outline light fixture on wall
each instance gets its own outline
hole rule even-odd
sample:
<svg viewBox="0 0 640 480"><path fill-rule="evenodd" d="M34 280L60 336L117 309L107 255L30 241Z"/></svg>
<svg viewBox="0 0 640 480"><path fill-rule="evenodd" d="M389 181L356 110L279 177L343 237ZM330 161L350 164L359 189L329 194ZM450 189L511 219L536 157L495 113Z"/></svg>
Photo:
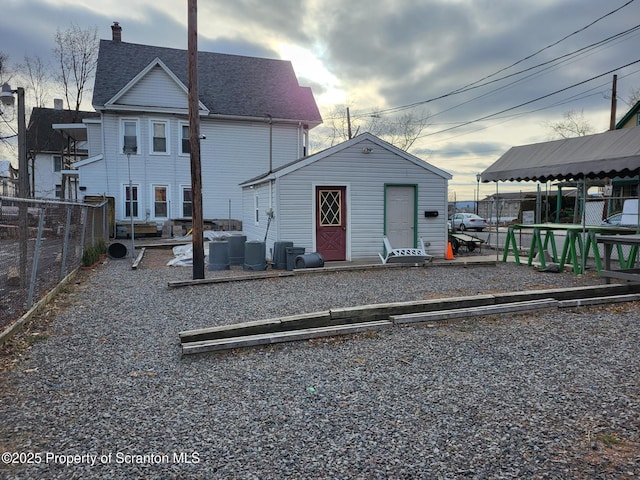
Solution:
<svg viewBox="0 0 640 480"><path fill-rule="evenodd" d="M364 154L369 154L373 152L373 148L369 147L363 147L362 152Z"/></svg>

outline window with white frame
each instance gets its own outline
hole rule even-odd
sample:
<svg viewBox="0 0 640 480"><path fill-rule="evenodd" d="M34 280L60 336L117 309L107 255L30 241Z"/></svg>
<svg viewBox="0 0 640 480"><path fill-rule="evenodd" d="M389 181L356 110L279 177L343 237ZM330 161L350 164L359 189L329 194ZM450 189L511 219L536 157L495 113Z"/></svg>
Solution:
<svg viewBox="0 0 640 480"><path fill-rule="evenodd" d="M134 184L131 185L131 190L129 184L127 184L123 186L124 188L124 216L128 218L132 217L131 212L133 212L133 216L134 218L138 217L139 204L138 197L138 185Z"/></svg>
<svg viewBox="0 0 640 480"><path fill-rule="evenodd" d="M55 187L55 197L61 199L63 198L62 185L60 184L56 184Z"/></svg>
<svg viewBox="0 0 640 480"><path fill-rule="evenodd" d="M182 216L187 218L192 217L192 190L190 186L183 186L181 195L182 205Z"/></svg>
<svg viewBox="0 0 640 480"><path fill-rule="evenodd" d="M153 154L169 154L169 125L168 121L152 120L150 122L150 152Z"/></svg>
<svg viewBox="0 0 640 480"><path fill-rule="evenodd" d="M138 153L139 124L137 119L123 119L121 122L121 151L125 153L134 154Z"/></svg>
<svg viewBox="0 0 640 480"><path fill-rule="evenodd" d="M168 218L168 187L165 185L154 185L153 190L154 200L153 198L154 218Z"/></svg>
<svg viewBox="0 0 640 480"><path fill-rule="evenodd" d="M62 156L58 155L54 155L53 158L53 168L54 172L61 172L62 168Z"/></svg>
<svg viewBox="0 0 640 480"><path fill-rule="evenodd" d="M190 140L189 125L181 122L180 127L180 155L190 155Z"/></svg>
<svg viewBox="0 0 640 480"><path fill-rule="evenodd" d="M256 193L254 197L254 201L255 217L254 219L255 225L259 225L260 212L259 207L259 195Z"/></svg>

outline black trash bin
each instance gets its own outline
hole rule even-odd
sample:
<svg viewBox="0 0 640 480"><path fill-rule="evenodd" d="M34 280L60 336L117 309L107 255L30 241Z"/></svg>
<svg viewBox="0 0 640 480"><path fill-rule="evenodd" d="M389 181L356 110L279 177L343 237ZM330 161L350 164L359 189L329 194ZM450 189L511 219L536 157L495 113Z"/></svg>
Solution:
<svg viewBox="0 0 640 480"><path fill-rule="evenodd" d="M286 267L288 271L293 271L296 266L296 258L301 255L305 253L305 247L286 247L286 256L287 254L286 263Z"/></svg>
<svg viewBox="0 0 640 480"><path fill-rule="evenodd" d="M273 254L273 268L283 270L287 268L287 256L286 249L293 247L293 241L279 241L274 243Z"/></svg>

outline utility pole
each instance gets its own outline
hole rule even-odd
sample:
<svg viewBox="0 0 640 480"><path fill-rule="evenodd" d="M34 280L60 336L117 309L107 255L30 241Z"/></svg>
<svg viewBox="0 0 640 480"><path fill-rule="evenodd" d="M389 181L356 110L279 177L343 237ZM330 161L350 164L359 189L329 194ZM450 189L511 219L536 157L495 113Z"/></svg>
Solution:
<svg viewBox="0 0 640 480"><path fill-rule="evenodd" d="M611 101L610 124L610 131L615 130L616 119L617 99L617 75L613 74L612 91ZM602 220L606 219L609 214L609 198L612 192L610 187L611 181L609 177L604 178L604 199L602 212L601 216Z"/></svg>
<svg viewBox="0 0 640 480"><path fill-rule="evenodd" d="M188 0L188 94L189 116L190 148L191 178L192 214L193 279L205 279L203 228L202 194L201 177L200 136L198 78L197 43L197 0Z"/></svg>
<svg viewBox="0 0 640 480"><path fill-rule="evenodd" d="M611 103L610 126L610 130L615 130L615 123L617 103L617 75L613 74L612 92Z"/></svg>
<svg viewBox="0 0 640 480"><path fill-rule="evenodd" d="M351 121L350 116L350 111L348 106L346 109L347 118L348 134L348 139L351 139L352 137Z"/></svg>

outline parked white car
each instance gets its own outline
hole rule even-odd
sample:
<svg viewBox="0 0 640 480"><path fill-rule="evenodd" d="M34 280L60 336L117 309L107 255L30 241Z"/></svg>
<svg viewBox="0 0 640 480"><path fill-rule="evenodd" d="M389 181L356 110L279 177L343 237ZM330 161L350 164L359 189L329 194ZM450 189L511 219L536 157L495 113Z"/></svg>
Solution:
<svg viewBox="0 0 640 480"><path fill-rule="evenodd" d="M474 230L481 231L487 227L487 223L485 219L477 215L469 213L457 213L452 216L450 220L453 229L462 231L467 230Z"/></svg>

